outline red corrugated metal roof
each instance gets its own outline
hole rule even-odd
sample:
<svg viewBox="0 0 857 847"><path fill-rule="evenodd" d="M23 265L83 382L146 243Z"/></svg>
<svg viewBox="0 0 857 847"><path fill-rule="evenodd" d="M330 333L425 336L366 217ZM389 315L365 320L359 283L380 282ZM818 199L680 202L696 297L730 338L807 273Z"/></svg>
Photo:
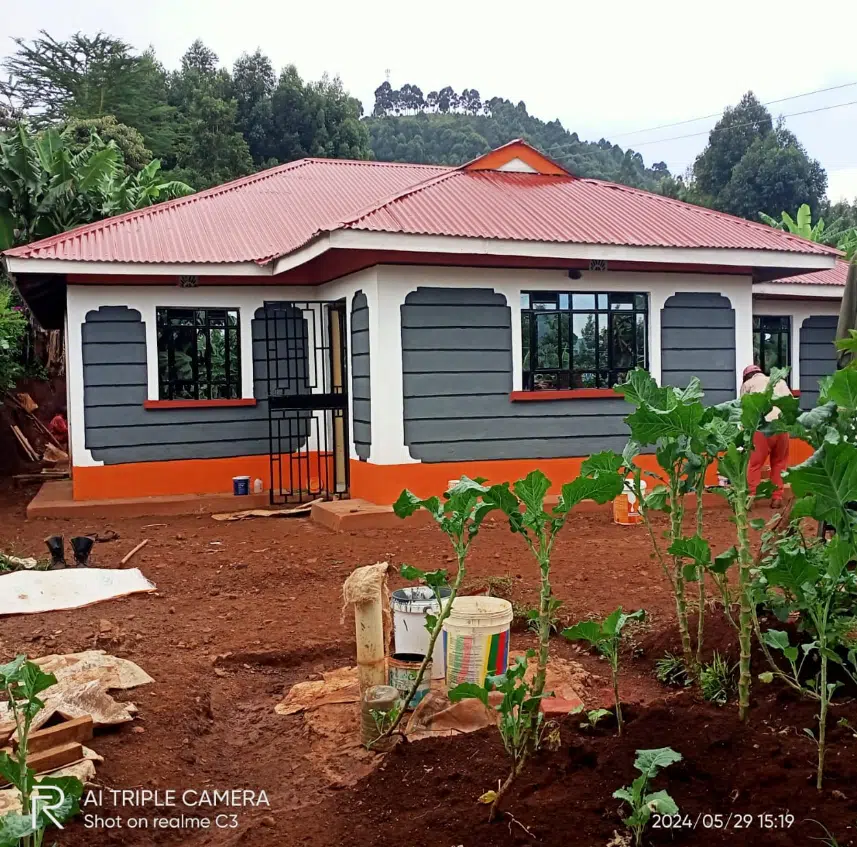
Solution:
<svg viewBox="0 0 857 847"><path fill-rule="evenodd" d="M97 262L202 263L262 262L295 250L321 230L336 228L339 221L404 189L450 169L436 166L321 159L305 159L274 168L206 191L85 226L5 252L8 256Z"/></svg>
<svg viewBox="0 0 857 847"><path fill-rule="evenodd" d="M265 262L296 250L318 233L344 228L356 230L544 242L667 247L772 250L808 254L828 254L836 251L769 227L632 188L595 180L530 173L454 169L432 166L306 158L198 194L92 224L6 252L7 256L97 262L186 263Z"/></svg>
<svg viewBox="0 0 857 847"><path fill-rule="evenodd" d="M839 260L833 268L820 271L776 279L772 282L785 284L794 283L799 283L825 285L836 285L845 286L847 278L849 263L843 260Z"/></svg>
<svg viewBox="0 0 857 847"><path fill-rule="evenodd" d="M391 200L345 224L348 228L384 232L571 243L698 248L752 249L828 254L832 249L766 226L633 188L597 180L505 172L468 172L457 170L442 175Z"/></svg>

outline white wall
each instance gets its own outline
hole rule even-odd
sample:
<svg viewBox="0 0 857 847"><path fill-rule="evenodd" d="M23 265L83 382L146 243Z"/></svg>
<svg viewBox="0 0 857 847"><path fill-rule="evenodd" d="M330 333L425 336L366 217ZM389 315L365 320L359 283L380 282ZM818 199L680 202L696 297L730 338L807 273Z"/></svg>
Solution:
<svg viewBox="0 0 857 847"><path fill-rule="evenodd" d="M805 320L813 315L839 315L840 301L822 300L804 300L791 298L777 299L754 297L753 302L753 314L760 316L791 316L791 377L790 381L792 388L799 389L800 385L800 330Z"/></svg>
<svg viewBox="0 0 857 847"><path fill-rule="evenodd" d="M257 309L267 301L281 301L346 300L346 338L350 341L350 322L351 300L356 291L362 289L368 293L376 287L376 274L374 269L353 274L331 283L316 287L259 285L205 286L194 288L180 288L175 285L124 286L120 285L69 285L67 289L67 383L70 444L76 466L98 466L104 463L94 459L85 445L82 345L82 327L88 313L102 306L124 306L139 311L146 328L148 400L159 400L157 356L156 307L192 308L209 307L239 309L242 398L254 398L252 335L251 322ZM349 427L350 455L355 458L352 433ZM317 364L311 359L310 369Z"/></svg>
<svg viewBox="0 0 857 847"><path fill-rule="evenodd" d="M513 379L513 390L521 390L523 382L520 295L522 291L603 291L644 293L649 296L649 366L654 378L661 379L661 311L667 299L677 292L700 292L721 294L729 299L736 314L736 384L740 384L741 373L746 364L752 361L752 281L750 277L676 273L600 272L583 271L581 280L570 280L566 271L415 266L379 266L378 271L378 309L370 307L372 358L372 464L401 464L414 462L404 442L402 384L401 307L408 293L420 286L489 288L505 296L511 311ZM375 379L375 367L382 369L381 379Z"/></svg>

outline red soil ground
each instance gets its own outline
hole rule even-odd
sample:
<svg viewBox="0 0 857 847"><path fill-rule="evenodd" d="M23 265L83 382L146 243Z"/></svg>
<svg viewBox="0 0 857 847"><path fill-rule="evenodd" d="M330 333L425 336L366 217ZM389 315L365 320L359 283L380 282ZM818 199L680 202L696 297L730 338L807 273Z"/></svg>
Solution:
<svg viewBox="0 0 857 847"><path fill-rule="evenodd" d="M216 523L209 516L91 521L25 521L25 494L0 491L0 551L42 556L45 535L118 531L120 540L95 545L92 564L113 567L139 540L151 540L131 562L157 583L158 593L122 599L80 610L4 619L0 628L0 661L22 651L34 656L99 647L139 663L157 683L125 693L140 709L138 722L98 735L93 745L106 759L98 769L98 783L107 789L265 789L271 808L219 809L237 815L237 827L206 831L87 830L79 820L58 836L60 845L255 845L468 845L537 844L600 847L623 828L613 790L632 781L635 748L672 745L685 759L665 771L656 786L668 789L686 814L795 815L791 830L770 830L755 816L745 829L704 830L652 831L651 844L807 845L823 831L806 819L818 819L837 835L840 845L855 843L857 745L847 730L834 728L826 789L818 794L812 785L815 748L801 730L814 725L813 704L797 701L776 686L757 686L751 724L739 726L733 705L720 709L697 701L695 694L664 689L652 676L652 665L667 646L675 646L672 599L640 529L614 526L604 511L574 517L555 547L553 574L564 621L608 612L620 604L649 611L649 622L633 638L626 657L622 689L629 719L627 735L620 743L607 727L587 736L568 718L559 751L538 753L510 797L507 808L533 835L508 819L490 825L475 798L505 775L506 763L495 732L402 746L378 770L353 788L334 790L307 757L311 742L300 715L281 718L273 709L290 685L353 661L354 637L350 616L340 625L341 584L353 567L378 561L432 568L451 562L447 540L432 526L336 535L303 519ZM515 602L532 606L537 570L521 542L499 523L488 523L475 543L470 568L474 589L491 577L509 577ZM555 654L578 659L596 678L592 702L609 700L605 664L556 638ZM733 531L725 510L711 510L707 530L718 551L729 545ZM175 817L182 809L128 810L105 802L101 815ZM728 648L733 638L723 622L712 627L711 644ZM843 697L831 723L844 716L857 726L857 708ZM512 648L526 647L532 637L516 632ZM190 817L212 811L184 809Z"/></svg>

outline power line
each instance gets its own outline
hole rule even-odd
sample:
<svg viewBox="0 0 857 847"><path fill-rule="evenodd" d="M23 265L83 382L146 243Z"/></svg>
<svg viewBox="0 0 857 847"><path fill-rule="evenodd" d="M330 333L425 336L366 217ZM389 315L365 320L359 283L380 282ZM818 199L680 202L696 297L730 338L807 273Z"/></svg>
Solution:
<svg viewBox="0 0 857 847"><path fill-rule="evenodd" d="M621 138L630 135L659 130L661 129L684 125L721 116L723 112L717 112L701 117L663 124L639 130L625 132L613 135L614 138ZM766 106L827 92L855 86L857 81L832 86L764 102L760 105Z"/></svg>
<svg viewBox="0 0 857 847"><path fill-rule="evenodd" d="M676 136L640 142L634 145L632 149L642 146L667 142L707 135L719 130L715 127L708 130ZM857 105L857 100L836 104L786 114L779 116L785 118L816 113L849 106ZM559 150L565 150L579 145L572 143L561 145L557 145L543 152L549 155ZM719 131L737 129L756 125L756 122L746 122L722 128Z"/></svg>
<svg viewBox="0 0 857 847"><path fill-rule="evenodd" d="M704 130L699 132L659 139L640 142L635 145L635 147L665 142L706 135L716 131L716 127L709 130ZM783 115L781 117L785 118L821 112L838 108L850 106L857 104L857 100L844 103L830 105ZM723 129L733 129L742 128L748 126L753 126L756 122L748 122L741 124L736 124Z"/></svg>

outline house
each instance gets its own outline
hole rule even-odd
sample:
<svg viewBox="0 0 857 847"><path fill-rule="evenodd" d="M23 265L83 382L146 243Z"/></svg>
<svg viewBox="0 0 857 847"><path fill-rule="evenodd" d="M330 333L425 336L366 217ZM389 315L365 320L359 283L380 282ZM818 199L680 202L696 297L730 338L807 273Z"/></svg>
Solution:
<svg viewBox="0 0 857 847"><path fill-rule="evenodd" d="M698 374L711 403L736 397L742 368L755 357L794 365L795 385L811 403L818 375L833 369L832 331L839 287L836 251L775 229L628 187L574 176L523 141L514 141L458 168L314 158L293 162L178 200L92 224L6 252L2 259L41 325L66 329L69 423L75 500L230 491L234 475L261 479L274 503L298 496L348 495L389 504L405 486L428 495L463 473L495 479L515 479L537 465L559 480L569 480L589 452L624 446L626 405L610 390L632 367L645 366L663 383L682 385Z"/></svg>

